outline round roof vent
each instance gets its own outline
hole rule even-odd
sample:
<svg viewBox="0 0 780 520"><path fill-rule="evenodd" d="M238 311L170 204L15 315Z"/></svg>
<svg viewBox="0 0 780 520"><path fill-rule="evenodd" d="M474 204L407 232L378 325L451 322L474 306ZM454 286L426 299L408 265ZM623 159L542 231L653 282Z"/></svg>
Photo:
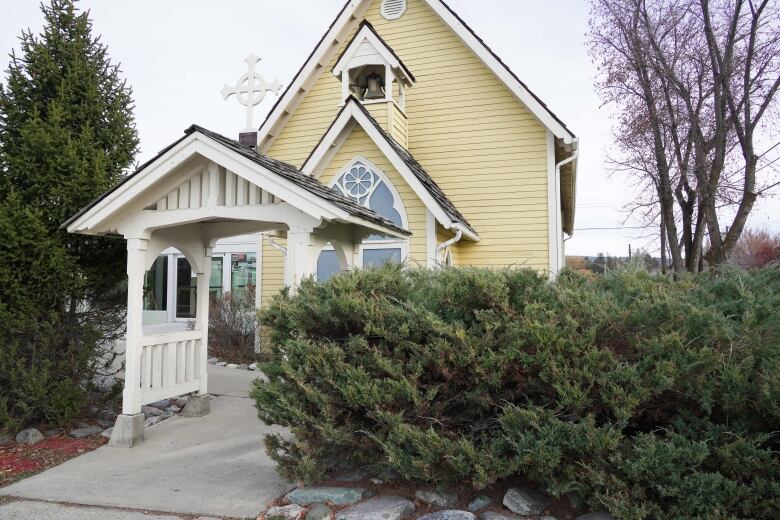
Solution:
<svg viewBox="0 0 780 520"><path fill-rule="evenodd" d="M400 18L406 10L407 6L406 0L382 0L381 8L380 12L383 17L389 20L394 20Z"/></svg>

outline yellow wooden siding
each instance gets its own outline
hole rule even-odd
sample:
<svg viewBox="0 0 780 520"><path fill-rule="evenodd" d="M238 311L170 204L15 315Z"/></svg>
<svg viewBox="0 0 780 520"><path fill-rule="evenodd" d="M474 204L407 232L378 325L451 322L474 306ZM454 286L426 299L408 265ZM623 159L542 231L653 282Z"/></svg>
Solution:
<svg viewBox="0 0 780 520"><path fill-rule="evenodd" d="M264 235L262 245L261 300L261 307L265 307L268 301L282 289L284 288L284 278L285 262L284 255L269 244L269 238ZM286 239L280 238L274 238L275 242L282 246L286 246Z"/></svg>
<svg viewBox="0 0 780 520"><path fill-rule="evenodd" d="M408 148L408 123L406 114L401 110L399 106L394 103L390 107L390 112L389 133L393 138L395 140L403 146Z"/></svg>
<svg viewBox="0 0 780 520"><path fill-rule="evenodd" d="M389 103L387 102L377 102L364 105L367 110L372 116L376 120L380 127L387 131L389 127L388 109Z"/></svg>
<svg viewBox="0 0 780 520"><path fill-rule="evenodd" d="M482 240L477 243L462 241L455 249L458 263L485 266L520 265L546 271L548 267L547 148L546 129L422 0L409 0L407 12L398 20L388 21L379 14L379 0L375 0L366 12L366 18L415 75L418 82L406 91L406 111L408 127L408 148L479 233ZM300 166L325 131L340 108L341 84L330 72L333 62L343 48L342 44L269 150L269 155Z"/></svg>
<svg viewBox="0 0 780 520"><path fill-rule="evenodd" d="M344 168L358 156L362 157L372 163L388 177L402 200L408 221L408 229L413 233L409 240L409 265L425 265L427 256L426 232L427 216L426 207L403 178L360 126L356 126L324 170L319 180L328 185L336 175L342 172Z"/></svg>

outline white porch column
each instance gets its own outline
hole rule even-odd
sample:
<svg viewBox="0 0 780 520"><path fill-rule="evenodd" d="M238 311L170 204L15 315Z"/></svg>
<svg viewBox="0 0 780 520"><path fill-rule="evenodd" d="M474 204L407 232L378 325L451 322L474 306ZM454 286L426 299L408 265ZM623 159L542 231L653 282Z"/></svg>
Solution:
<svg viewBox="0 0 780 520"><path fill-rule="evenodd" d="M197 394L204 395L208 394L208 376L207 369L208 365L207 361L208 357L208 333L210 298L210 280L212 256L213 248L207 247L204 252L204 258L202 262L202 272L197 273L197 297L196 320L195 328L202 332L201 348L197 361L199 368L200 387Z"/></svg>
<svg viewBox="0 0 780 520"><path fill-rule="evenodd" d="M141 362L143 331L142 325L143 307L143 290L148 242L146 239L127 238L127 265L128 287L125 358L125 376L122 407L122 414L117 417L109 443L113 447L130 448L144 441L144 416L141 412L142 401L141 386Z"/></svg>
<svg viewBox="0 0 780 520"><path fill-rule="evenodd" d="M287 241L286 272L290 274L290 289L292 293L296 292L299 285L308 276L316 275L317 249L311 228L306 230L290 230L287 234Z"/></svg>
<svg viewBox="0 0 780 520"><path fill-rule="evenodd" d="M143 307L143 290L146 262L147 240L131 238L127 240L127 260L128 292L126 325L125 376L122 411L123 415L132 415L141 413L141 378L140 367L143 331L142 325Z"/></svg>

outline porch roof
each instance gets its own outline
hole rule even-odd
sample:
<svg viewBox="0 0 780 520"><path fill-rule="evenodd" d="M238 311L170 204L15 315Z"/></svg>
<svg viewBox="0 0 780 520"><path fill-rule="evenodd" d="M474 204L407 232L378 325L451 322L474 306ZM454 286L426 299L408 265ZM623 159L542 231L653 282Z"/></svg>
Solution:
<svg viewBox="0 0 780 520"><path fill-rule="evenodd" d="M168 152L194 133L198 133L217 143L231 152L239 155L260 166L265 170L273 173L281 177L315 197L339 209L356 218L390 230L395 234L412 235L409 231L400 227L372 210L357 203L351 199L327 187L314 178L304 174L292 165L273 159L257 151L234 140L200 126L193 124L185 130L184 135L159 152L156 156L145 163L115 186L99 196L62 224L61 228L70 229L73 224L99 205L120 188L141 175L144 171L163 157Z"/></svg>

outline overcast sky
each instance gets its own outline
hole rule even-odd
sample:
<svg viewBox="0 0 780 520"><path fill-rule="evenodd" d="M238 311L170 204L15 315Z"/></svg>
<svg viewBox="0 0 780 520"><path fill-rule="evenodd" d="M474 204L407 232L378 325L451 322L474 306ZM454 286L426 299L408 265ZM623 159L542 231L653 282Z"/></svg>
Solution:
<svg viewBox="0 0 780 520"><path fill-rule="evenodd" d="M245 70L244 58L252 52L263 58L258 67L267 80L277 79L286 86L341 8L345 0L132 0L82 0L77 4L91 12L94 33L101 35L112 59L121 63L124 75L133 89L142 150L137 159L142 163L179 136L193 122L235 138L244 125L244 109L233 100L223 101L220 91L225 83L233 84ZM574 237L567 242L567 254L593 255L599 252L625 256L629 245L658 253L656 230L632 229L641 223L627 219L624 206L632 200L634 191L628 179L607 176L603 165L611 143L611 123L593 88L594 69L586 50L587 8L585 0L448 0L449 5L494 49L510 67L580 138L581 147L577 191L578 198ZM0 0L0 67L4 81L10 49L18 47L18 36L23 28L39 32L43 20L36 0ZM776 198L761 201L750 220L753 226L780 230L780 204ZM255 119L259 122L276 98L271 94L258 109Z"/></svg>

